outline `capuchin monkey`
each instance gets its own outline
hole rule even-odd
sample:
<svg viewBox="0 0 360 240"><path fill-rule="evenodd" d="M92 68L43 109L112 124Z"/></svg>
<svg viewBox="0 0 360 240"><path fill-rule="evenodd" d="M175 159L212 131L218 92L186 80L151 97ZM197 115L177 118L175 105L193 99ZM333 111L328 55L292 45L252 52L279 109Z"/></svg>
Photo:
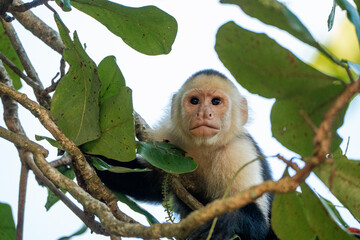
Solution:
<svg viewBox="0 0 360 240"><path fill-rule="evenodd" d="M240 171L230 188L229 195L233 195L250 187L271 179L270 169L258 146L244 128L248 118L247 100L240 95L235 85L222 74L213 70L203 70L192 75L174 95L172 99L170 114L159 123L152 133L153 140L162 141L166 140L186 151L186 155L192 157L199 167L193 172L179 175L185 181L191 183L187 190L204 205L216 199L222 198L226 189L236 172L245 164L255 159L260 159L251 163ZM236 234L243 240L250 240L277 239L270 227L270 215L272 199L271 194L265 194L254 202L234 211L230 212L219 217L212 235L212 239L224 240L229 239ZM164 176L161 171L154 170L150 172L117 174L106 171L98 171L98 175L108 187L128 195L138 200L159 203L163 201L162 184ZM109 164L118 165L134 168L144 168L149 166L144 160L139 159L126 163L105 159ZM206 239L212 222L210 221L190 234L189 239ZM182 216L188 215L192 211L182 201L174 196L175 211Z"/></svg>

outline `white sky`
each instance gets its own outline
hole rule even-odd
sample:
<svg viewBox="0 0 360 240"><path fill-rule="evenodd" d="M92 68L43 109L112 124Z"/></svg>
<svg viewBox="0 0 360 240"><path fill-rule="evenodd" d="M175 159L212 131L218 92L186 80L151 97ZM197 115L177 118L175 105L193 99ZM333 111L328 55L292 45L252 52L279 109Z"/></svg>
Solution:
<svg viewBox="0 0 360 240"><path fill-rule="evenodd" d="M65 23L71 32L77 31L81 42L86 43L88 55L98 64L107 55L115 55L128 85L133 91L134 108L143 116L148 123L153 124L160 118L167 104L169 98L192 73L205 68L213 68L225 73L229 78L233 78L219 60L214 50L216 30L223 24L231 20L243 27L258 32L265 32L285 47L292 50L295 54L305 61L310 60L314 50L298 41L287 34L272 27L265 26L255 19L245 16L237 6L219 4L217 0L147 0L139 1L123 0L118 2L125 5L134 7L149 5L155 5L175 17L178 23L178 34L170 54L159 56L146 56L133 50L96 21L75 9L69 13L62 12L56 7ZM73 213L61 203L57 204L47 212L44 207L46 200L47 190L38 186L31 172L29 179L25 217L25 226L24 239L55 239L71 234L80 228L82 224ZM283 148L271 135L270 122L270 111L274 100L265 99L249 93L244 89L239 87L241 93L247 97L251 109L250 116L252 120L247 127L267 156L279 153L289 158L295 155ZM336 21L333 32L327 33L327 17L332 6L332 0L306 0L300 1L288 0L284 3L303 21L315 38L324 43L339 26L339 21ZM18 185L20 170L20 163L15 147L7 141L0 139L1 162L3 166L0 170L0 202L5 202L11 204L15 220L17 213ZM59 70L60 56L35 38L18 24L14 23L19 35L39 75L45 86L49 85L51 80ZM348 156L354 159L360 159L360 151L355 147L360 145L360 127L358 123L360 118L360 111L356 111L360 106L359 96L353 102L345 119L345 127L338 131L344 138L351 137ZM21 121L29 137L33 139L35 134L50 136L32 115L20 108ZM42 6L35 9L35 13L56 30L51 12ZM270 159L275 178L281 177L284 166L276 160ZM88 233L73 239L109 239ZM328 194L314 178L310 178L312 183L321 194ZM351 226L360 228L359 224L347 217ZM343 18L343 14L338 7L336 20ZM29 89L25 87L24 92L34 99ZM47 160L56 159L55 150ZM156 207L154 214L163 211ZM1 118L0 125L6 126ZM49 4L55 6L54 1Z"/></svg>

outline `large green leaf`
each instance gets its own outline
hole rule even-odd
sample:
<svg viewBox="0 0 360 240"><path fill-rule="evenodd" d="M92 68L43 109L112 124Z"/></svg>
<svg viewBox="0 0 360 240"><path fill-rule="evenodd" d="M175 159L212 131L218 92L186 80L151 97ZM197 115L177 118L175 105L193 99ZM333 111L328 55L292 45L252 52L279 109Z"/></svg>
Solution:
<svg viewBox="0 0 360 240"><path fill-rule="evenodd" d="M348 160L347 157L342 155L340 151L333 155L334 162L334 166L327 164L323 164L318 167L314 170L315 174L330 188L330 180L333 173L334 177L332 180L332 186L331 191L342 203L345 207L349 209L352 214L360 221L360 181L359 183L360 175L360 161ZM335 172L333 172L333 167L335 168Z"/></svg>
<svg viewBox="0 0 360 240"><path fill-rule="evenodd" d="M0 203L0 239L5 240L15 240L16 233L14 220L12 215L12 211L10 205L4 203Z"/></svg>
<svg viewBox="0 0 360 240"><path fill-rule="evenodd" d="M172 16L154 6L149 6L138 8L127 7L116 3L104 0L72 0L71 2L72 6L91 16L103 24L114 34L122 38L125 43L139 52L150 55L166 54L171 51L171 47L175 39L177 31L177 22Z"/></svg>
<svg viewBox="0 0 360 240"><path fill-rule="evenodd" d="M51 109L52 115L56 118L57 124L67 137L68 137L78 145L91 141L100 137L99 116L99 96L101 84L97 74L96 66L83 49L75 31L73 42L69 36L69 31L56 14L55 19L57 23L61 37L66 47L63 54L64 58L70 66L68 73L62 78L57 87L52 100Z"/></svg>
<svg viewBox="0 0 360 240"><path fill-rule="evenodd" d="M304 42L316 48L323 53L328 57L335 62L339 64L339 61L333 56L326 51L313 37L306 27L302 23L285 5L281 3L276 0L221 0L222 3L226 3L235 4L239 6L244 12L250 16L254 17L266 24L272 25L286 31L291 34L295 37Z"/></svg>
<svg viewBox="0 0 360 240"><path fill-rule="evenodd" d="M138 153L144 157L150 164L165 171L169 173L173 173L180 174L189 172L194 171L197 167L197 163L193 159L189 157L185 157L185 152L173 145L167 142L137 142L137 149Z"/></svg>
<svg viewBox="0 0 360 240"><path fill-rule="evenodd" d="M10 60L22 71L23 67L19 58L8 37L5 33L5 31L1 23L0 26L0 52ZM14 88L17 90L21 88L22 84L20 80L20 77L16 74L5 64L4 64L7 71L11 79L12 79Z"/></svg>
<svg viewBox="0 0 360 240"><path fill-rule="evenodd" d="M301 110L305 112L315 124L319 124L325 111L330 107L336 97L341 93L344 88L337 79L324 74L304 63L289 51L283 48L264 34L259 34L248 31L238 26L233 22L229 22L222 26L218 31L216 44L215 48L220 59L240 84L252 93L255 93L267 98L276 98L277 100L273 107L271 115L272 130L274 137L286 147L304 156L311 155L313 150L312 141L313 135L311 129L300 114ZM342 123L344 111L339 114L334 126L334 132ZM337 135L333 139L333 145L336 149L341 140Z"/></svg>
<svg viewBox="0 0 360 240"><path fill-rule="evenodd" d="M307 220L304 207L302 201L299 197L297 192L292 193L284 194L276 194L273 201L272 210L271 224L277 236L281 239L313 240L314 240L316 236L310 227Z"/></svg>
<svg viewBox="0 0 360 240"><path fill-rule="evenodd" d="M313 230L315 232L319 239L339 239L343 240L352 239L357 239L351 235L346 232L336 223L335 223L330 215L326 210L324 206L316 195L309 187L309 186L304 183L301 186L302 193L301 197L303 201L306 210L308 222Z"/></svg>
<svg viewBox="0 0 360 240"><path fill-rule="evenodd" d="M82 146L82 149L87 153L97 155L101 155L111 159L122 161L130 161L136 158L135 145L135 134L133 114L132 93L130 89L125 86L125 81L123 76L115 61L114 57L111 56L106 58L100 63L98 68L99 72L99 76L102 83L102 87L100 95L100 121L101 137L93 141L87 143Z"/></svg>

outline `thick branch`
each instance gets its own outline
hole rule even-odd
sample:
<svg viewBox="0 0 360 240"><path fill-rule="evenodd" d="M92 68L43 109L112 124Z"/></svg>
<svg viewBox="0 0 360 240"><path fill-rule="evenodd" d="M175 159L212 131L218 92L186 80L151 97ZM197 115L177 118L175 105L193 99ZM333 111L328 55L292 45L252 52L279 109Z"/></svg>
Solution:
<svg viewBox="0 0 360 240"><path fill-rule="evenodd" d="M134 114L135 126L136 136L138 140L143 141L150 141L152 140L152 136L151 132L152 130L150 127L142 117L135 111Z"/></svg>
<svg viewBox="0 0 360 240"><path fill-rule="evenodd" d="M13 11L14 12L11 12L20 23L28 30L50 47L57 52L61 54L64 48L64 46L59 36L59 34L45 23L31 12L32 11L27 11L22 13ZM14 0L13 4L19 5L23 4L23 2L19 0Z"/></svg>

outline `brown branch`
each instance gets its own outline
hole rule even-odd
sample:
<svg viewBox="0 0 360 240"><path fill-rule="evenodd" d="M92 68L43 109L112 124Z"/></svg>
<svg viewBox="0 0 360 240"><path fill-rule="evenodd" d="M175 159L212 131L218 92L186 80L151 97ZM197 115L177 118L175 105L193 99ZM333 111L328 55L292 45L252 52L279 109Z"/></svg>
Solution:
<svg viewBox="0 0 360 240"><path fill-rule="evenodd" d="M21 170L19 188L18 211L18 215L16 233L16 239L19 240L23 239L24 216L25 210L26 194L28 175L29 168L26 164L26 152L24 149L17 147L21 162ZM25 136L25 133L20 123L18 116L18 106L16 102L10 98L5 95L1 97L4 109L4 119L6 126L7 124L8 129L16 133L21 134ZM12 86L12 82L3 65L0 60L0 81L2 82L11 88Z"/></svg>
<svg viewBox="0 0 360 240"><path fill-rule="evenodd" d="M326 155L330 153L331 137L331 128L334 121L338 113L345 105L349 103L351 99L355 94L360 92L360 78L358 80L346 86L346 88L335 101L332 107L328 110L324 116L323 120L319 127L317 132L314 137L314 156L321 162L325 161Z"/></svg>
<svg viewBox="0 0 360 240"><path fill-rule="evenodd" d="M151 133L152 129L150 127L142 117L135 111L134 114L135 126L136 136L138 140L143 141L151 141L153 138Z"/></svg>
<svg viewBox="0 0 360 240"><path fill-rule="evenodd" d="M23 12L27 11L32 8L39 6L47 2L49 0L34 0L34 1L26 3L20 5L16 5L10 6L9 11L12 12Z"/></svg>
<svg viewBox="0 0 360 240"><path fill-rule="evenodd" d="M18 216L16 230L16 238L17 240L21 240L23 239L24 219L25 210L26 196L28 177L29 167L28 169L26 162L21 164L21 169L19 187L18 208ZM24 160L24 156L21 152L20 154L20 158ZM19 152L22 150L20 148ZM27 152L22 151L25 153Z"/></svg>
<svg viewBox="0 0 360 240"><path fill-rule="evenodd" d="M65 48L60 38L58 33L50 27L39 18L30 11L27 11L22 13L18 12L11 12L15 17L25 28L31 32L37 37L54 50L60 54L62 54L63 49ZM14 0L13 4L17 4L19 5L24 3L20 0Z"/></svg>
<svg viewBox="0 0 360 240"><path fill-rule="evenodd" d="M99 223L95 221L90 222L86 220L84 213L71 201L53 184L45 177L37 167L33 161L32 154L25 149L17 146L21 162L22 162L19 192L18 214L16 239L19 240L23 238L24 215L25 209L26 192L28 169L29 171L28 165L30 167L38 179L46 186L58 196L60 200L64 202L67 207L71 210L93 231L97 233L105 234L105 232ZM4 119L7 126L10 131L26 136L18 117L18 107L17 103L6 95L2 95L2 100L4 108ZM4 67L0 62L0 81L4 83L10 87L12 87L12 83Z"/></svg>
<svg viewBox="0 0 360 240"><path fill-rule="evenodd" d="M27 76L10 60L4 55L0 52L0 58L3 62L4 63L15 73L20 77L30 86L34 89L38 88L40 86L35 81Z"/></svg>
<svg viewBox="0 0 360 240"><path fill-rule="evenodd" d="M292 168L297 172L301 170L300 169L296 163L291 160L288 160L284 158L284 157L279 154L277 154L276 157L281 160L286 164Z"/></svg>
<svg viewBox="0 0 360 240"><path fill-rule="evenodd" d="M68 154L64 154L62 157L49 163L52 167L56 168L60 166L70 165L72 163L72 159L71 158Z"/></svg>
<svg viewBox="0 0 360 240"><path fill-rule="evenodd" d="M206 222L210 219L243 206L248 203L253 201L266 192L287 192L294 191L299 184L288 177L282 179L277 182L272 181L268 181L237 194L224 200L217 200L200 209L195 211L179 223L175 224L154 224L149 227L145 227L138 224L131 224L122 222L113 217L108 207L103 203L95 199L71 180L60 173L46 162L44 158L47 154L47 151L39 145L29 140L25 137L11 132L5 129L0 127L0 136L12 142L17 145L27 149L33 152L36 164L45 175L48 178L60 187L65 189L86 208L90 212L98 216L102 223L109 232L116 235L120 235L132 237L152 238L169 237L174 236L182 238L188 235L190 231L198 227Z"/></svg>
<svg viewBox="0 0 360 240"><path fill-rule="evenodd" d="M197 199L190 194L182 184L178 178L174 176L172 176L171 179L171 185L172 189L176 195L182 201L193 210L196 210L202 208L203 206Z"/></svg>
<svg viewBox="0 0 360 240"><path fill-rule="evenodd" d="M11 23L8 23L2 20L2 24L4 28L5 32L9 38L23 66L25 71L33 83L31 86L38 101L41 105L49 109L50 107L50 96L48 95L45 96L41 96L41 92L43 91L43 86L37 74L37 73L32 65L30 60L27 55Z"/></svg>
<svg viewBox="0 0 360 240"><path fill-rule="evenodd" d="M315 134L318 130L317 126L315 125L305 111L301 110L300 110L299 114L300 112L300 114L308 125L311 127L313 133Z"/></svg>
<svg viewBox="0 0 360 240"><path fill-rule="evenodd" d="M119 210L117 206L117 198L109 189L105 187L91 166L89 165L81 151L72 141L65 136L57 126L48 110L31 100L27 98L27 96L12 89L1 83L0 84L0 93L7 95L14 99L31 112L34 116L38 118L42 124L53 136L57 141L72 158L73 160L73 166L75 171L79 171L86 184L87 188L94 197L98 199L103 199L111 208L115 216L119 219L126 222L137 222L126 215Z"/></svg>

